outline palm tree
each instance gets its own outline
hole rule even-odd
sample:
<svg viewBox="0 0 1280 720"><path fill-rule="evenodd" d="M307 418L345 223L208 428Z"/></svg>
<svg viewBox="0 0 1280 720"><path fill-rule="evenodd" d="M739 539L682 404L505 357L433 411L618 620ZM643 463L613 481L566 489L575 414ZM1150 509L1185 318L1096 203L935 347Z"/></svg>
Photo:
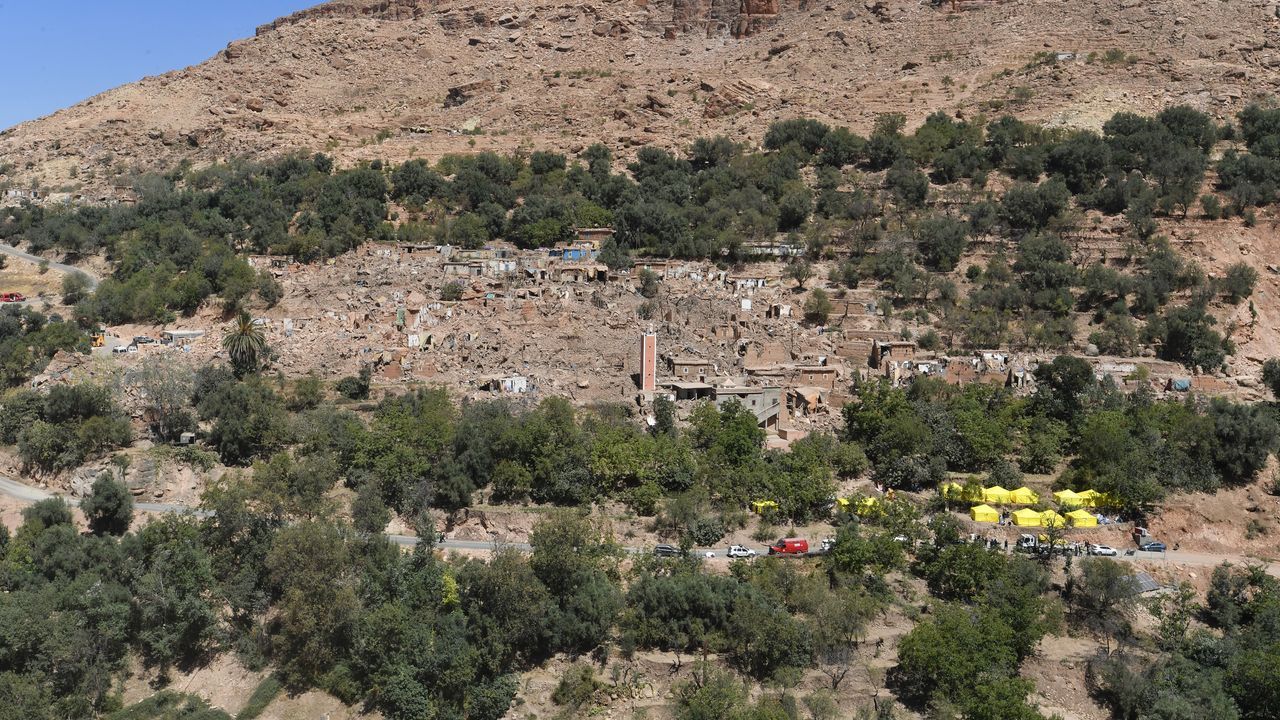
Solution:
<svg viewBox="0 0 1280 720"><path fill-rule="evenodd" d="M266 345L264 336L248 313L242 310L238 315L235 323L223 336L222 345L227 351L233 366L239 374L256 370Z"/></svg>

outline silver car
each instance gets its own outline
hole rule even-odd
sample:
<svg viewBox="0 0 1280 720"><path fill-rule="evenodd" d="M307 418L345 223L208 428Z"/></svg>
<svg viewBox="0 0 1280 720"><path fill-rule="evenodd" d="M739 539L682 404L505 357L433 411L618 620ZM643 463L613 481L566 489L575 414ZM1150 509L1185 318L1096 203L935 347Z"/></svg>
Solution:
<svg viewBox="0 0 1280 720"><path fill-rule="evenodd" d="M755 557L757 554L755 550L739 545L731 545L727 552L727 556L731 558L748 558Z"/></svg>

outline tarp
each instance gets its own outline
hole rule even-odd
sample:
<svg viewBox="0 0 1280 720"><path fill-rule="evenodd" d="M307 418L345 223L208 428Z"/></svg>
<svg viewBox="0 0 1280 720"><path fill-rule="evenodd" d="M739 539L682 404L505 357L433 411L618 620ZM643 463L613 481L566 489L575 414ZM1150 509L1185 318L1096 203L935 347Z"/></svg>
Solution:
<svg viewBox="0 0 1280 720"><path fill-rule="evenodd" d="M1061 527L1065 525L1066 521L1064 517L1053 510L1050 509L1040 513L1040 524L1045 527Z"/></svg>
<svg viewBox="0 0 1280 720"><path fill-rule="evenodd" d="M763 500L759 501L753 501L751 504L753 512L761 514L769 510L777 510L779 506L776 501L768 500Z"/></svg>
<svg viewBox="0 0 1280 720"><path fill-rule="evenodd" d="M1006 504L1010 502L1010 495L1009 491L999 486L992 486L994 487L984 488L982 500L987 504Z"/></svg>
<svg viewBox="0 0 1280 720"><path fill-rule="evenodd" d="M1041 514L1028 508L1023 508L1012 513L1012 520L1015 525L1023 527L1037 527L1041 525Z"/></svg>
<svg viewBox="0 0 1280 720"><path fill-rule="evenodd" d="M983 504L971 508L970 513L973 520L977 522L987 522L991 523L998 522L1000 517L999 512L995 509L987 505Z"/></svg>
<svg viewBox="0 0 1280 720"><path fill-rule="evenodd" d="M1070 490L1063 490L1053 493L1053 495L1057 503L1062 506L1077 507L1084 504L1078 494Z"/></svg>
<svg viewBox="0 0 1280 720"><path fill-rule="evenodd" d="M1010 502L1014 504L1020 504L1029 505L1039 503L1039 498L1038 494L1024 486L1010 492Z"/></svg>
<svg viewBox="0 0 1280 720"><path fill-rule="evenodd" d="M876 497L866 497L858 502L855 512L859 515L866 515L877 511L881 509L881 503Z"/></svg>
<svg viewBox="0 0 1280 720"><path fill-rule="evenodd" d="M842 512L849 510L850 500L846 498L837 498L836 501L837 509Z"/></svg>
<svg viewBox="0 0 1280 720"><path fill-rule="evenodd" d="M1078 509L1067 513L1067 517L1072 527L1096 527L1098 523L1096 516L1084 509Z"/></svg>
<svg viewBox="0 0 1280 720"><path fill-rule="evenodd" d="M1089 508L1094 508L1098 506L1103 497L1102 493L1092 489L1088 489L1077 493L1081 506Z"/></svg>

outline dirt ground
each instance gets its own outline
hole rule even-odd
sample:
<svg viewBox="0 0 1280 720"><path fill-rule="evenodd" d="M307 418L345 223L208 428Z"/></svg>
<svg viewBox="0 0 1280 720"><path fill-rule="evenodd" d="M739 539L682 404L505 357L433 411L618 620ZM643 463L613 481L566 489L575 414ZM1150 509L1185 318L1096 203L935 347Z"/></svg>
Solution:
<svg viewBox="0 0 1280 720"><path fill-rule="evenodd" d="M34 307L40 308L46 301L56 306L60 304L61 283L64 274L51 270L41 273L38 265L17 257L3 256L6 263L4 269L0 270L0 293L18 292L26 296Z"/></svg>

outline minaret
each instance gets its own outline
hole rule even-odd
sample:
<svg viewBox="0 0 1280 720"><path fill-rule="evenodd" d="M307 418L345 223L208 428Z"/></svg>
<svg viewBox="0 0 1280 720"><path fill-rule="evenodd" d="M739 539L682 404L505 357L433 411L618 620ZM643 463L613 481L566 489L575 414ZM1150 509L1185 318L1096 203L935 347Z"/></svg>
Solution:
<svg viewBox="0 0 1280 720"><path fill-rule="evenodd" d="M640 389L644 392L652 392L656 390L656 370L657 366L656 335L651 324L649 328L642 338L640 361Z"/></svg>

